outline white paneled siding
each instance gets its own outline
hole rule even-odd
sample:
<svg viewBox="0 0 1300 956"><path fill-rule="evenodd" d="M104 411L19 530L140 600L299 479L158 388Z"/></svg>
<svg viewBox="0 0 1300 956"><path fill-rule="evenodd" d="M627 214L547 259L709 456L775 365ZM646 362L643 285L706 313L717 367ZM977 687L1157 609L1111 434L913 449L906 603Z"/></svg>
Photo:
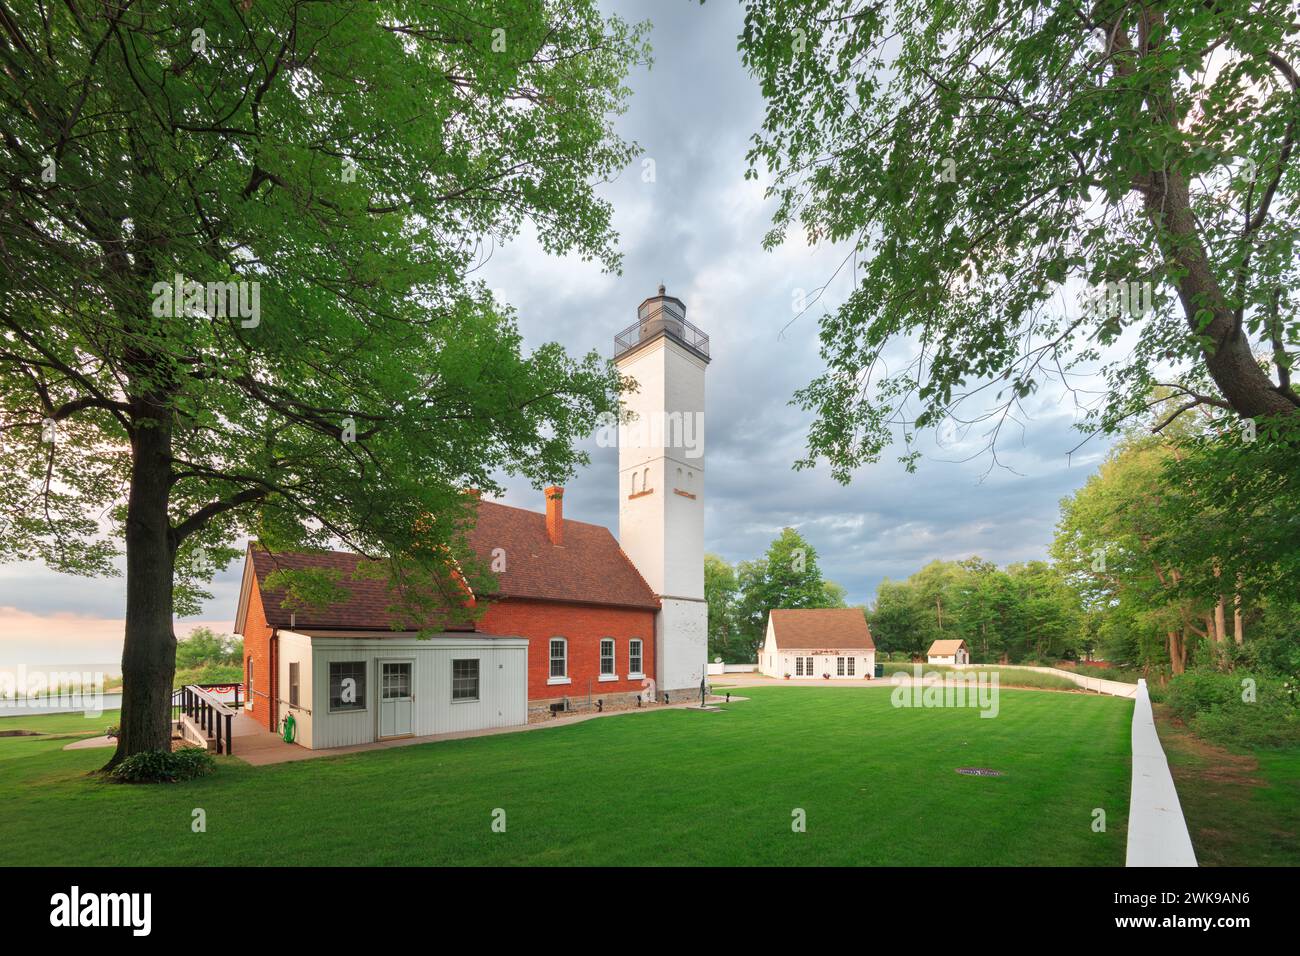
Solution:
<svg viewBox="0 0 1300 956"><path fill-rule="evenodd" d="M491 638L475 634L441 634L422 641L412 635L394 634L381 637L326 636L316 632L310 636L312 652L311 738L309 746L317 750L376 741L381 692L378 662L385 659L413 661L412 676L414 707L412 734L419 736L527 724L527 640L522 638ZM329 662L360 661L366 664L365 710L331 713L329 703ZM452 701L452 660L472 658L480 661L480 693L477 701Z"/></svg>
<svg viewBox="0 0 1300 956"><path fill-rule="evenodd" d="M768 667L766 660L762 661L761 672L769 676L780 677L823 679L828 673L831 680L860 680L872 677L874 673L875 652L854 648L835 654L814 654L810 651L801 651L797 649L779 650L772 656L773 663ZM848 658L854 658L854 675L838 674L838 657L846 657L846 672ZM812 671L799 675L796 660L801 657L806 661L811 657L813 662Z"/></svg>
<svg viewBox="0 0 1300 956"><path fill-rule="evenodd" d="M873 678L875 661L875 649L846 648L827 653L813 653L828 648L810 649L779 648L776 641L774 626L770 617L764 646L760 649L758 667L759 672L767 676L781 678L788 676L793 679L823 679L823 675L829 674L831 680L858 680ZM840 656L847 658L854 658L854 675L838 674L838 660ZM806 662L810 656L813 661L811 674L806 669L802 675L798 674L796 658L803 658Z"/></svg>
<svg viewBox="0 0 1300 956"><path fill-rule="evenodd" d="M277 712L282 720L286 714L293 714L296 725L295 742L309 749L313 748L313 688L316 684L313 673L311 638L297 633L280 631L278 635L279 647L279 668L278 683L280 699ZM293 661L299 664L299 707L290 706L290 666Z"/></svg>

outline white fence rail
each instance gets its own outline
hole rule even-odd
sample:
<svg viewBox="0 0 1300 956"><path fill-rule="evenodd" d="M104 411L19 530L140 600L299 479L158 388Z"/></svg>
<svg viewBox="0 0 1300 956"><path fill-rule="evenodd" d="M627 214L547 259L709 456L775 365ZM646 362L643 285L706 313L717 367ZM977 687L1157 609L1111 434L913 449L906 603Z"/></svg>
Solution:
<svg viewBox="0 0 1300 956"><path fill-rule="evenodd" d="M1155 727L1146 681L1139 679L1131 731L1132 775L1126 865L1130 867L1163 866L1195 867L1197 863L1187 826L1168 764Z"/></svg>
<svg viewBox="0 0 1300 956"><path fill-rule="evenodd" d="M998 666L1013 670L1027 670L1062 676L1084 689L1119 697L1135 698L1139 685L1080 674L1070 670L1034 665L949 665L957 668L970 667L985 667Z"/></svg>
<svg viewBox="0 0 1300 956"><path fill-rule="evenodd" d="M710 675L721 675L735 673L756 673L758 669L758 664L728 664L709 662L707 665L707 673Z"/></svg>

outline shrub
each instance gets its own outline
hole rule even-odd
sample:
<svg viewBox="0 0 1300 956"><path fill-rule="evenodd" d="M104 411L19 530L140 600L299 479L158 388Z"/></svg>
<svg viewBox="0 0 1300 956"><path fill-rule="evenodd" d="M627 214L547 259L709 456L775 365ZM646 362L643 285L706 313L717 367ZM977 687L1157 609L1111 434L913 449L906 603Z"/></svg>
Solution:
<svg viewBox="0 0 1300 956"><path fill-rule="evenodd" d="M1164 696L1174 714L1186 722L1197 735L1218 744L1248 748L1293 746L1300 743L1300 710L1296 706L1291 682L1285 679L1240 671L1226 672L1195 670L1179 675L1171 680ZM1255 681L1253 700L1243 700L1246 679Z"/></svg>
<svg viewBox="0 0 1300 956"><path fill-rule="evenodd" d="M1231 673L1211 671L1188 671L1170 681L1165 695L1166 701L1177 716L1189 722L1197 715L1209 712L1217 707L1241 703L1242 687L1242 676Z"/></svg>
<svg viewBox="0 0 1300 956"><path fill-rule="evenodd" d="M108 774L119 782L136 783L177 782L196 778L211 773L215 768L215 759L202 748L189 747L174 751L147 751L127 757Z"/></svg>
<svg viewBox="0 0 1300 956"><path fill-rule="evenodd" d="M1279 748L1300 745L1300 719L1294 710L1260 702L1253 705L1239 704L1232 707L1221 707L1196 717L1189 724L1197 735L1219 744L1250 749L1259 748Z"/></svg>

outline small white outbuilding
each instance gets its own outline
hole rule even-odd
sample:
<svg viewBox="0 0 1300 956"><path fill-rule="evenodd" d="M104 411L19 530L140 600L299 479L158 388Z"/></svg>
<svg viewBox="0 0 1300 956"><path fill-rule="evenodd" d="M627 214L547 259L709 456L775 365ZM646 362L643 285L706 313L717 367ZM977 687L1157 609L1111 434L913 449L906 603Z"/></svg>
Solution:
<svg viewBox="0 0 1300 956"><path fill-rule="evenodd" d="M952 640L937 640L933 642L927 653L927 663L932 664L945 665L966 664L970 663L969 652L964 640L954 639Z"/></svg>
<svg viewBox="0 0 1300 956"><path fill-rule="evenodd" d="M759 655L759 670L763 675L788 679L871 679L874 675L875 647L863 610L855 608L834 609L777 609L770 612L765 643Z"/></svg>

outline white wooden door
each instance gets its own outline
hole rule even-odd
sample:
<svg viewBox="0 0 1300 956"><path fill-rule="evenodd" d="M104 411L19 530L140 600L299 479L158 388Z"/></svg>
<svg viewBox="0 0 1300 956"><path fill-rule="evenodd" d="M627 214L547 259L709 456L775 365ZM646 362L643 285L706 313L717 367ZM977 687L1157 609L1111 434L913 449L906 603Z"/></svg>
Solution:
<svg viewBox="0 0 1300 956"><path fill-rule="evenodd" d="M410 735L413 731L413 661L380 661L380 674L381 694L379 712L379 734L380 738Z"/></svg>

